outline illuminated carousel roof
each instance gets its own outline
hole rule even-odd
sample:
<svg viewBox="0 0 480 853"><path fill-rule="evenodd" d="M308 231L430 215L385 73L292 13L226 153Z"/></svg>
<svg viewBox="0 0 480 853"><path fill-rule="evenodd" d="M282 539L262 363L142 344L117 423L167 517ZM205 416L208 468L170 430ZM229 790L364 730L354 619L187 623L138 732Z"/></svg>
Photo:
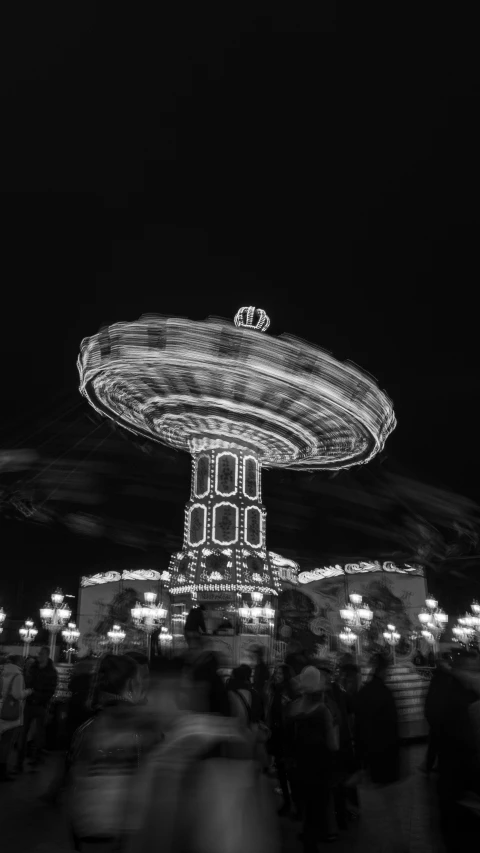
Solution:
<svg viewBox="0 0 480 853"><path fill-rule="evenodd" d="M370 377L352 363L338 361L330 354L289 334L276 337L264 334L270 322L262 310L248 308L238 311L234 324L214 317L199 323L182 318L145 315L136 322L114 324L82 342L78 365L81 380L80 389L96 410L137 434L189 453L213 447L244 446L256 452L263 467L286 467L294 469L340 469L367 462L382 448L396 423L391 402Z"/></svg>

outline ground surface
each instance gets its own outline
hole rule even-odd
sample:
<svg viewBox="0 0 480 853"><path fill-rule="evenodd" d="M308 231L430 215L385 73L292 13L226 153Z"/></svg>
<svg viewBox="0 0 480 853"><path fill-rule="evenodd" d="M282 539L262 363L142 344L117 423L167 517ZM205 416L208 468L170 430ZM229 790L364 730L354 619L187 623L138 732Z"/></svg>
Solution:
<svg viewBox="0 0 480 853"><path fill-rule="evenodd" d="M361 793L362 817L349 830L341 834L337 842L324 847L336 853L417 853L443 853L438 834L438 818L435 800L435 778L428 780L417 770L424 757L425 746L411 745L404 750L405 779L397 785L381 792L363 788ZM71 849L65 818L61 808L47 805L40 799L54 773L57 756L49 755L44 767L37 773L26 773L15 781L0 786L0 853L65 853ZM299 824L287 819L281 819L283 853L301 853L302 846L297 837L301 828Z"/></svg>

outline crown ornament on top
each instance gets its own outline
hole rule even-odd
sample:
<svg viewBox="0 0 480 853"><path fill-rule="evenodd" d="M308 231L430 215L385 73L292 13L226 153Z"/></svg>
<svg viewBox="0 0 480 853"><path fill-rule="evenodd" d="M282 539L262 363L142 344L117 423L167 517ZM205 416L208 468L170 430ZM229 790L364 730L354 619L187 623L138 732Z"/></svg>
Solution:
<svg viewBox="0 0 480 853"><path fill-rule="evenodd" d="M250 329L263 332L266 332L270 324L270 319L264 310L251 306L249 307L241 307L236 314L234 320L235 326L242 328Z"/></svg>

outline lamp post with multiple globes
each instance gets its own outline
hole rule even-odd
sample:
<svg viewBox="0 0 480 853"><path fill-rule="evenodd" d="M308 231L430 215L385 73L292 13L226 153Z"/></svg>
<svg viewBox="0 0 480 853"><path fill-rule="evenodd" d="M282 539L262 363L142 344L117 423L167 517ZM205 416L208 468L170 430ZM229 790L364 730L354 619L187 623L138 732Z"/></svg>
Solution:
<svg viewBox="0 0 480 853"><path fill-rule="evenodd" d="M62 636L64 640L69 646L67 653L67 661L69 665L71 662L71 657L74 650L73 644L77 643L80 636L80 632L77 628L75 623L70 622L66 629L62 630Z"/></svg>
<svg viewBox="0 0 480 853"><path fill-rule="evenodd" d="M436 655L438 648L438 641L445 628L448 621L448 615L442 609L438 607L438 601L430 595L425 601L426 607L417 615L422 626L421 633L425 640L431 644Z"/></svg>
<svg viewBox="0 0 480 853"><path fill-rule="evenodd" d="M349 644L355 644L357 655L361 652L360 641L361 635L370 627L373 617L373 612L363 600L362 596L356 592L352 592L349 596L349 601L344 608L340 609L340 617L346 623L346 627L342 633L345 637L339 636L343 642L347 636ZM352 642L351 637L352 632L356 639Z"/></svg>
<svg viewBox="0 0 480 853"><path fill-rule="evenodd" d="M40 610L40 616L44 627L50 633L50 657L55 660L56 637L71 617L71 610L64 603L64 596L59 588L51 597L51 605L47 602Z"/></svg>
<svg viewBox="0 0 480 853"><path fill-rule="evenodd" d="M452 630L452 632L457 640L463 643L468 647L475 637L480 638L480 605L475 600L471 606L472 613L466 613L463 617L459 617L457 624Z"/></svg>
<svg viewBox="0 0 480 853"><path fill-rule="evenodd" d="M151 656L151 642L152 634L160 628L163 621L167 615L167 610L162 604L156 605L157 593L150 591L144 592L144 605L138 602L131 612L135 626L146 634L147 642L147 654L149 661Z"/></svg>
<svg viewBox="0 0 480 853"><path fill-rule="evenodd" d="M120 627L119 625L114 625L112 629L106 633L108 637L113 646L113 653L118 655L118 649L120 644L125 640L126 634Z"/></svg>
<svg viewBox="0 0 480 853"><path fill-rule="evenodd" d="M383 632L383 636L386 641L392 649L393 663L394 667L396 663L395 648L400 639L400 634L396 630L394 624L387 624L387 630Z"/></svg>
<svg viewBox="0 0 480 853"><path fill-rule="evenodd" d="M19 633L21 638L23 642L23 654L25 658L28 656L28 651L30 644L34 641L36 637L38 632L34 625L33 621L28 618L25 622L23 627L19 629Z"/></svg>
<svg viewBox="0 0 480 853"><path fill-rule="evenodd" d="M357 636L350 627L346 626L339 634L339 638L341 642L349 648L355 646L357 642Z"/></svg>

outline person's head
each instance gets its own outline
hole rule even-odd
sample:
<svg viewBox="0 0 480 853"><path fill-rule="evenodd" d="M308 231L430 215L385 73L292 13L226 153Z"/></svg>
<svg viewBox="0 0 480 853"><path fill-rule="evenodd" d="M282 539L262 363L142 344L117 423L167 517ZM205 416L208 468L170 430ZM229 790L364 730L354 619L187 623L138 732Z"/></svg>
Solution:
<svg viewBox="0 0 480 853"><path fill-rule="evenodd" d="M308 697L315 697L323 693L326 685L324 673L320 671L317 667L309 665L304 668L299 676L295 679L297 691L301 694Z"/></svg>
<svg viewBox="0 0 480 853"><path fill-rule="evenodd" d="M235 668L232 673L232 678L235 683L241 686L243 685L248 689L251 685L252 670L250 666L246 664L242 664Z"/></svg>
<svg viewBox="0 0 480 853"><path fill-rule="evenodd" d="M50 655L48 646L43 646L40 650L37 658L39 667L44 669L48 664L50 660Z"/></svg>
<svg viewBox="0 0 480 853"><path fill-rule="evenodd" d="M124 655L120 655L106 654L100 662L98 674L97 688L99 695L106 694L123 698L135 703L141 700L143 685L138 666L134 660Z"/></svg>
<svg viewBox="0 0 480 853"><path fill-rule="evenodd" d="M273 677L274 683L279 684L287 684L291 677L291 672L290 667L285 664L281 664L275 668Z"/></svg>

